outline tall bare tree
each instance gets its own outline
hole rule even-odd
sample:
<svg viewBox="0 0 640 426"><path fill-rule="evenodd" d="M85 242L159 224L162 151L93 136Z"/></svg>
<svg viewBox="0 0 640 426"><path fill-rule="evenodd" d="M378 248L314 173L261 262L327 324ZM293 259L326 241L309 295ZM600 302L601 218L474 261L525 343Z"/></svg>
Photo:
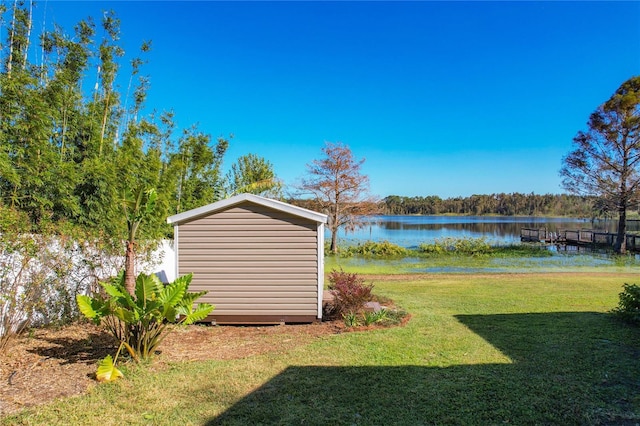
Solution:
<svg viewBox="0 0 640 426"><path fill-rule="evenodd" d="M375 200L369 193L369 177L361 173L361 167L365 159L356 160L349 147L339 142L337 143L326 142L322 149L323 157L307 165L309 177L302 180L300 187L303 191L310 193L315 197L314 208L328 215L328 227L331 233L331 240L330 251L337 253L337 235L340 227L351 230L362 226L362 216L370 215L377 211L377 205Z"/></svg>
<svg viewBox="0 0 640 426"><path fill-rule="evenodd" d="M618 212L619 223L614 248L616 253L626 253L626 213L629 208L636 205L640 199L640 77L632 77L621 85L611 97L591 114L586 132L580 131L573 140L575 150L569 153L563 160L563 166L560 172L564 188L573 193L598 196L610 211Z"/></svg>

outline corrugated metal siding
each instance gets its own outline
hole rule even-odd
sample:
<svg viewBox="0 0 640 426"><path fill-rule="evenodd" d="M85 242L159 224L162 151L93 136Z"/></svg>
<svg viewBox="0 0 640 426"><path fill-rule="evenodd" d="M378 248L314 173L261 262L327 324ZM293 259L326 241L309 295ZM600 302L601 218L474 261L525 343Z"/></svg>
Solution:
<svg viewBox="0 0 640 426"><path fill-rule="evenodd" d="M226 315L317 316L318 289L317 224L312 221L251 203L245 203L208 216L197 218L179 226L179 270L181 275L192 272L194 277L190 287L192 291L209 291L200 301L217 305L211 316Z"/></svg>

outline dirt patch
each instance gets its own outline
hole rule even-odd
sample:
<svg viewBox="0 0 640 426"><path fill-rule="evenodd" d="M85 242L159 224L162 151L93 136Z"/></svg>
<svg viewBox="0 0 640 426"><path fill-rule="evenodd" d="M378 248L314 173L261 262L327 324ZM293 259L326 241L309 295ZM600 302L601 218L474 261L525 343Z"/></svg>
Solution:
<svg viewBox="0 0 640 426"><path fill-rule="evenodd" d="M111 336L92 324L83 323L57 328L46 328L33 330L13 340L3 355L0 355L0 416L18 411L23 408L45 403L55 399L84 393L92 386L96 385L94 378L97 362L108 354L115 352L116 346ZM283 352L307 344L319 337L353 330L346 329L341 321L310 324L275 326L205 326L197 325L176 328L164 341L154 362L160 364L185 361L237 359L270 352Z"/></svg>

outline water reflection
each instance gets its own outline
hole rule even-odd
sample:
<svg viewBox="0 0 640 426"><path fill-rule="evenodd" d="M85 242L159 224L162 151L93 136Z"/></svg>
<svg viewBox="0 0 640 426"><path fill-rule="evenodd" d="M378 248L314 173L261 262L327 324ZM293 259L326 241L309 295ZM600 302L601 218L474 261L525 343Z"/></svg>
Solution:
<svg viewBox="0 0 640 426"><path fill-rule="evenodd" d="M564 218L528 217L449 216L376 216L368 219L366 226L354 232L346 233L341 230L338 235L342 243L352 244L369 240L374 241L388 241L406 247L415 247L422 243L433 243L436 239L447 238L485 238L493 243L503 243L507 244L519 241L521 228L546 228L551 232L556 232L560 230L595 229L611 232L616 230L616 221L593 221L585 219ZM629 223L630 231L638 227L638 222Z"/></svg>
<svg viewBox="0 0 640 426"><path fill-rule="evenodd" d="M353 233L340 233L339 245L351 245L369 240L376 241L388 241L409 248L414 248L423 243L431 243L440 238L486 238L491 244L508 244L520 242L520 228L546 228L551 232L562 230L593 229L615 232L617 225L616 221L606 221L592 222L588 220L560 218L518 217L428 216L378 216L370 219L366 227ZM337 260L338 265L346 267L353 266L357 267L373 264L384 265L388 268L404 273L443 273L502 272L537 271L541 272L562 270L566 272L590 270L604 267L621 272L637 271L640 254L625 257L613 256L611 250L561 245L563 246L548 246L554 255L547 257L531 257L499 259L487 258L467 266L456 264L445 264L424 258L378 259L346 258ZM640 220L628 224L629 231L637 231Z"/></svg>

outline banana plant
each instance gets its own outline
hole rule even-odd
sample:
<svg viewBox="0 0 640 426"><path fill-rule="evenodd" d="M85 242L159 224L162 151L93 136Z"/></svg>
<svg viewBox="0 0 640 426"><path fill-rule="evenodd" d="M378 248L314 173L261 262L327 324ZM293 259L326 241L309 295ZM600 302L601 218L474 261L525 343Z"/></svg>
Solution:
<svg viewBox="0 0 640 426"><path fill-rule="evenodd" d="M195 301L208 292L189 293L188 289L192 279L192 274L182 276L165 286L156 275L141 274L136 278L134 295L130 294L125 287L124 274L122 271L113 281L102 284L106 296L98 295L94 297L83 295L77 295L77 303L82 314L96 323L105 327L128 351L135 361L146 360L152 357L170 329L167 328L169 324L190 324L205 319L215 307L204 302L195 306ZM110 365L105 359L102 363L107 370Z"/></svg>

